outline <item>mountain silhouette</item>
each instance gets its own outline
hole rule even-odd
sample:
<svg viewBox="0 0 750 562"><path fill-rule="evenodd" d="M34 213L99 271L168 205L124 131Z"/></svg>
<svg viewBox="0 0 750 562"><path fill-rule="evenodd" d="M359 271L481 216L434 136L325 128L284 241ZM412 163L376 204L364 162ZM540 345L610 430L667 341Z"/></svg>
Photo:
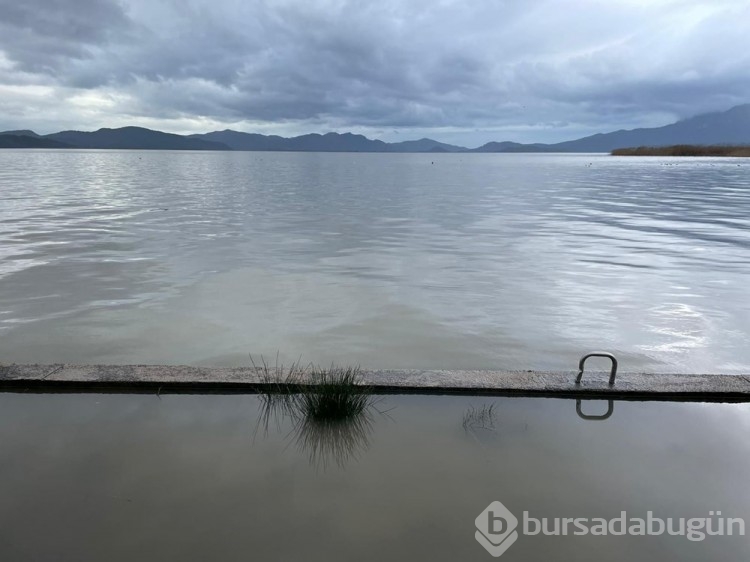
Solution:
<svg viewBox="0 0 750 562"><path fill-rule="evenodd" d="M308 134L289 138L228 130L184 136L137 127L105 128L93 132L64 131L47 135L39 135L29 130L21 130L0 132L0 148L55 148L201 150L340 152L379 152L390 153L423 152L464 152L499 153L538 152L610 152L614 149L645 146L654 147L682 144L705 145L750 145L750 104L743 104L722 112L707 113L660 127L616 131L553 144L536 143L526 144L507 141L487 143L481 147L470 149L425 138L419 140L390 143L370 139L359 134L345 133Z"/></svg>
<svg viewBox="0 0 750 562"><path fill-rule="evenodd" d="M5 148L73 148L71 145L35 135L19 134L26 131L15 131L16 134L0 133L0 149Z"/></svg>
<svg viewBox="0 0 750 562"><path fill-rule="evenodd" d="M43 136L45 138L65 143L79 148L96 149L138 149L189 150L230 150L225 144L157 131L133 126L114 129L103 128L93 132L71 131L65 131Z"/></svg>
<svg viewBox="0 0 750 562"><path fill-rule="evenodd" d="M441 149L447 152L464 152L467 148L445 144L431 139L424 139L394 143L388 143L378 140L372 140L359 134L345 133L310 134L289 138L273 135L268 136L260 134L246 133L230 130L226 130L203 134L190 135L190 138L201 139L225 144L234 150L265 151L306 151L329 152L433 152Z"/></svg>
<svg viewBox="0 0 750 562"><path fill-rule="evenodd" d="M551 144L486 143L472 152L610 152L615 149L644 146L667 146L679 144L712 145L750 145L750 104L743 104L732 108L726 111L703 114L668 125L655 128L642 128L630 130L623 130L602 134L597 134L579 139Z"/></svg>

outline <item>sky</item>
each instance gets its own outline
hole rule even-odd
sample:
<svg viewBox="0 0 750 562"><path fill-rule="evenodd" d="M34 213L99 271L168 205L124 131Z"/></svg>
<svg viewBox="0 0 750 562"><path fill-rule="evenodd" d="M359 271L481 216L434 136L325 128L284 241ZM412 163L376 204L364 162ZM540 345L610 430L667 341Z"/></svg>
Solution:
<svg viewBox="0 0 750 562"><path fill-rule="evenodd" d="M41 134L67 129L87 130L134 125L183 134L227 129L288 136L317 132L352 132L392 142L427 137L471 147L490 141L555 142L622 128L665 125L678 119L750 102L750 0L209 0L0 0L0 130L32 129Z"/></svg>

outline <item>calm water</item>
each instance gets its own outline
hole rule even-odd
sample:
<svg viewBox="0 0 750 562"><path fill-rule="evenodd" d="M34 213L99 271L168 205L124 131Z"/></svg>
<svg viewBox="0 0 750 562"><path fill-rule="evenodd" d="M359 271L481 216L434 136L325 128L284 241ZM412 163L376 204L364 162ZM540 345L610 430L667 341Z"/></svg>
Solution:
<svg viewBox="0 0 750 562"><path fill-rule="evenodd" d="M626 371L750 372L750 160L612 158L604 155L429 155L141 152L137 151L0 151L0 360L25 362L181 363L210 365L248 365L248 353L321 363L338 362L390 368L573 368L581 352L601 348L617 352Z"/></svg>
<svg viewBox="0 0 750 562"><path fill-rule="evenodd" d="M373 413L370 424L353 440L329 442L334 459L312 454L321 440L299 440L285 421L256 432L262 411L256 396L52 395L0 394L0 558L9 562L192 561L300 560L321 561L384 560L485 561L494 560L474 539L474 520L492 501L499 500L517 516L613 518L625 510L629 517L706 518L711 510L750 522L750 492L746 482L750 457L748 404L615 403L613 416L605 421L584 421L575 414L575 403L568 400L459 397L388 396L377 405L388 414ZM694 561L739 562L750 557L748 536L713 536L694 542L679 536L521 536L501 558L510 561ZM493 406L493 418L477 425L466 418L483 407ZM585 402L587 414L607 410L602 402Z"/></svg>

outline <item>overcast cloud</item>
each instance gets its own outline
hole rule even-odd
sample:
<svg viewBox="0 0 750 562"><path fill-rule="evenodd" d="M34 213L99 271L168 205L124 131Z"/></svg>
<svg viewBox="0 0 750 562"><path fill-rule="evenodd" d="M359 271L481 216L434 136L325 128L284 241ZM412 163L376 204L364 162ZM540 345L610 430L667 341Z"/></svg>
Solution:
<svg viewBox="0 0 750 562"><path fill-rule="evenodd" d="M31 128L42 134L68 128L86 129L133 124L181 133L231 128L244 131L290 135L312 132L352 131L388 141L425 137L472 146L491 140L556 141L619 128L662 125L678 118L750 102L750 3L746 0L672 1L516 0L95 0L0 0L0 129Z"/></svg>

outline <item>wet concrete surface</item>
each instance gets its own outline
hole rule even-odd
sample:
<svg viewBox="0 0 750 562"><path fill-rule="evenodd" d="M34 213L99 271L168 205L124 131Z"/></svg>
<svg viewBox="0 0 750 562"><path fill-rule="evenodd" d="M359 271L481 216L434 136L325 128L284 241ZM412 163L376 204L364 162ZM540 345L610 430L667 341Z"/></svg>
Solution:
<svg viewBox="0 0 750 562"><path fill-rule="evenodd" d="M608 372L586 372L580 384L576 382L576 372L445 370L362 370L361 382L372 387L375 392L460 393L488 393L521 395L604 396L616 398L653 398L739 400L750 399L750 376L710 374L656 374L623 372L617 375L614 385L608 385ZM101 390L124 391L223 391L252 392L264 389L267 383L260 368L211 368L163 365L122 365L14 364L0 366L0 389L47 389L61 391Z"/></svg>

